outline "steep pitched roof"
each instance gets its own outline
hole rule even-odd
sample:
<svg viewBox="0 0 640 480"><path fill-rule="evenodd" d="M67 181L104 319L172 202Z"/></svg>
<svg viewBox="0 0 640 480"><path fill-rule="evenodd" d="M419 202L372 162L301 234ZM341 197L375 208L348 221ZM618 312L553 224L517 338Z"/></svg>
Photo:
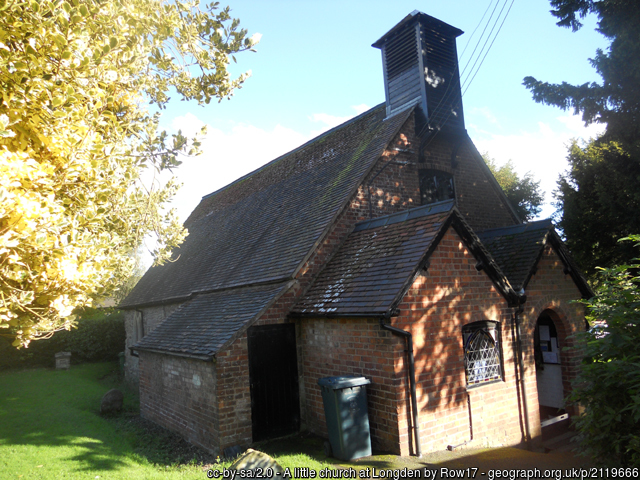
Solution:
<svg viewBox="0 0 640 480"><path fill-rule="evenodd" d="M389 312L403 286L411 279L421 260L433 242L453 207L452 201L426 206L360 223L354 230L305 295L292 310L297 314L384 314Z"/></svg>
<svg viewBox="0 0 640 480"><path fill-rule="evenodd" d="M509 279L511 284L518 290L524 287L532 274L532 268L537 262L542 252L548 233L553 227L550 219L549 219L508 227L487 230L479 233L478 236Z"/></svg>
<svg viewBox="0 0 640 480"><path fill-rule="evenodd" d="M235 338L236 334L258 317L283 293L289 288L290 282L235 289L231 292L224 290L198 296L182 305L168 317L155 329L133 347L138 350L160 351L173 354L207 359L214 355L228 343Z"/></svg>
<svg viewBox="0 0 640 480"><path fill-rule="evenodd" d="M186 222L190 234L175 254L175 261L150 269L121 304L121 308L182 301L197 293L210 292L220 289L272 282L292 278L319 242L333 221L355 192L359 184L411 113L410 109L385 121L385 106L381 105L326 133L203 199Z"/></svg>
<svg viewBox="0 0 640 480"><path fill-rule="evenodd" d="M489 251L514 288L518 291L525 289L543 253L544 247L548 242L554 247L558 255L565 265L565 271L570 274L584 298L589 298L593 296L593 292L575 264L570 254L556 232L550 218L530 223L488 230L479 233L478 236Z"/></svg>
<svg viewBox="0 0 640 480"><path fill-rule="evenodd" d="M506 299L511 303L517 302L517 296L504 275L454 206L453 200L416 208L360 223L356 227L310 288L294 307L292 313L306 316L325 315L335 316L380 315L391 315L416 275L426 264L430 255L449 226L453 225L475 257L482 263L484 269Z"/></svg>

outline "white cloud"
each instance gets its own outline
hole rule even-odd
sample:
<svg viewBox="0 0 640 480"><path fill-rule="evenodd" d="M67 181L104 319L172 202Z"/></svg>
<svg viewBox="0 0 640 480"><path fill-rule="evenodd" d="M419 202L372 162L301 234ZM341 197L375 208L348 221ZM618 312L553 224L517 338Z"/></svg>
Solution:
<svg viewBox="0 0 640 480"><path fill-rule="evenodd" d="M354 109L357 115L363 113L371 108L371 107L365 104L358 104L360 105L355 105L350 108Z"/></svg>
<svg viewBox="0 0 640 480"><path fill-rule="evenodd" d="M552 194L559 176L568 166L566 159L568 146L573 138L579 138L587 140L603 132L604 127L600 125L584 126L579 116L568 115L555 118L556 122L552 124L539 122L537 131L522 132L508 135L491 134L487 132L476 129L476 134L472 135L475 144L480 152L487 152L501 165L512 159L517 172L521 175L531 171L535 178L541 181L541 187L545 194L545 204L539 218L549 217L554 211Z"/></svg>
<svg viewBox="0 0 640 480"><path fill-rule="evenodd" d="M207 136L202 143L203 154L197 157L183 159L183 164L175 170L175 174L183 185L172 203L173 207L177 208L180 219L184 221L199 202L202 197L221 188L283 154L306 142L309 138L303 134L292 129L278 125L271 132L246 124L239 124L226 131L208 126ZM189 113L173 120L172 128L181 128L184 134L188 136L198 131L203 124L196 116Z"/></svg>
<svg viewBox="0 0 640 480"><path fill-rule="evenodd" d="M345 116L337 116L324 113L315 113L310 116L310 119L314 122L324 123L327 128L332 128L343 123L351 118L355 115Z"/></svg>
<svg viewBox="0 0 640 480"><path fill-rule="evenodd" d="M488 107L475 107L470 110L470 115L474 115L482 117L486 120L491 124L500 126L498 120Z"/></svg>
<svg viewBox="0 0 640 480"><path fill-rule="evenodd" d="M346 116L337 116L324 113L318 113L312 114L309 118L314 122L324 123L324 126L318 130L311 131L312 138L321 134L341 124L372 108L365 104L359 104L351 107L355 112L355 114Z"/></svg>

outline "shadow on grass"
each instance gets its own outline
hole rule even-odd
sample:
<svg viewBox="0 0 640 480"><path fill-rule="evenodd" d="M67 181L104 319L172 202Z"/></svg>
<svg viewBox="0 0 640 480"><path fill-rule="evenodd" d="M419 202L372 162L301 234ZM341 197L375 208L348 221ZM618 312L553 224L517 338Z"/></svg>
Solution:
<svg viewBox="0 0 640 480"><path fill-rule="evenodd" d="M75 366L69 371L57 371L49 369L24 370L4 372L0 377L0 437L0 446L11 447L9 451L20 457L13 460L23 465L50 464L55 461L64 464L69 471L85 471L114 470L127 465L135 454L130 441L123 439L113 422L99 415L100 401L103 394L115 385L117 364L101 363ZM5 455L8 465L12 465L12 460Z"/></svg>
<svg viewBox="0 0 640 480"><path fill-rule="evenodd" d="M0 450L6 465L21 468L58 462L66 472L84 472L113 471L138 463L172 465L188 463L211 464L214 460L201 450L189 444L179 436L139 418L135 394L125 392L125 413L115 417L100 417L99 412L100 398L112 387L118 385L117 364L87 364L73 367L69 372L41 369L0 373ZM308 465L315 462L314 468L346 468L379 470L452 469L477 468L483 473L491 469L564 469L583 466L585 462L569 453L536 453L514 448L484 449L468 449L430 454L421 458L390 455L375 455L350 462L341 461L325 455L323 438L305 433L259 443L253 447L270 455L291 467Z"/></svg>

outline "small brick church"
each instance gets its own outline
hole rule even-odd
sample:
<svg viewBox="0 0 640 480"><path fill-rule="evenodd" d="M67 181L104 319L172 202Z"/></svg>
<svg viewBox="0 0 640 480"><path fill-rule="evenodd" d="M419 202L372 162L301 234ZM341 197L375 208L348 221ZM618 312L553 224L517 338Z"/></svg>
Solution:
<svg viewBox="0 0 640 480"><path fill-rule="evenodd" d="M573 300L593 295L549 220L522 223L465 131L455 40L463 31L415 10L373 45L381 50L386 102L325 133L204 198L185 223L190 235L175 253L175 261L149 270L123 303L127 329L126 378L139 386L141 415L212 452L304 430L327 436L319 378L338 375L366 376L371 441L375 450L410 456L461 445L488 446L515 445L539 438L544 420L564 412L563 402L580 361L577 354L565 349L573 344L572 334L586 328L584 312Z"/></svg>

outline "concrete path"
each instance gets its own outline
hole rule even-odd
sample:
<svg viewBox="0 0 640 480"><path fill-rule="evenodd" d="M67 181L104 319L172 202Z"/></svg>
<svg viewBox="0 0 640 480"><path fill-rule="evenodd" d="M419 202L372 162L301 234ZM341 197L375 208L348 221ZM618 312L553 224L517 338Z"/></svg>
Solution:
<svg viewBox="0 0 640 480"><path fill-rule="evenodd" d="M420 470L420 478L443 479L448 478L489 479L550 478L556 479L581 478L591 477L591 462L573 452L576 444L570 441L576 433L565 428L556 428L555 433L546 437L536 451L530 451L524 448L507 447L501 448L463 448L452 451L444 451L427 454L419 459L415 457L401 457L389 455L376 455L355 461L358 469L367 466L372 467L370 478L381 478L399 480L410 476L409 470Z"/></svg>

